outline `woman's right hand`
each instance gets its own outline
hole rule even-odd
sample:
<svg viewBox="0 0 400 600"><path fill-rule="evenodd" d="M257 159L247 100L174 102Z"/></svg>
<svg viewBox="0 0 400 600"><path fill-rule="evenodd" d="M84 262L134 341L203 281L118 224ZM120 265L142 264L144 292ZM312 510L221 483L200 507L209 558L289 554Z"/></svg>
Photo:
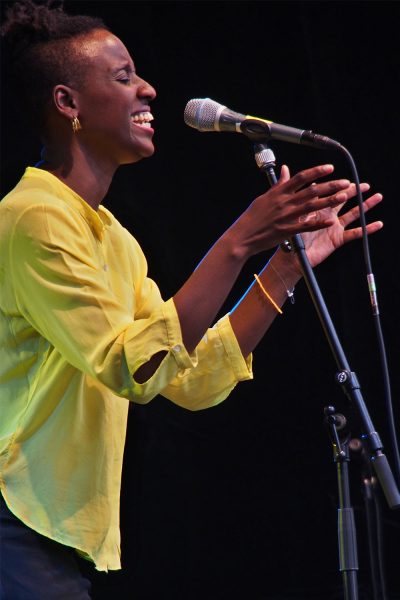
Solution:
<svg viewBox="0 0 400 600"><path fill-rule="evenodd" d="M333 218L322 209L336 206L343 203L347 198L343 192L351 185L349 180L345 179L334 180L316 183L317 180L331 174L334 170L333 165L327 164L300 171L291 178L287 165L282 166L280 177L276 184L265 193L256 198L236 221L227 232L228 236L234 235L233 242L235 255L245 260L251 256L263 251L274 247L295 234L327 228L333 224Z"/></svg>

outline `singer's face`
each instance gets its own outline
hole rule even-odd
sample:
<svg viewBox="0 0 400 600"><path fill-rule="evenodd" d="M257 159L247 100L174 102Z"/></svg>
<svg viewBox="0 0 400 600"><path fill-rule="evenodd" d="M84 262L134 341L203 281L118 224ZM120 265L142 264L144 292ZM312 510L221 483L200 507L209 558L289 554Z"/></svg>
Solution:
<svg viewBox="0 0 400 600"><path fill-rule="evenodd" d="M156 96L154 88L136 74L134 63L123 43L116 36L105 30L100 29L92 32L79 41L80 49L84 56L86 66L84 82L76 92L78 114L82 127L79 135L86 148L91 151L95 160L108 161L116 166L135 162L154 153L153 139L154 130L149 126L152 119L149 104Z"/></svg>

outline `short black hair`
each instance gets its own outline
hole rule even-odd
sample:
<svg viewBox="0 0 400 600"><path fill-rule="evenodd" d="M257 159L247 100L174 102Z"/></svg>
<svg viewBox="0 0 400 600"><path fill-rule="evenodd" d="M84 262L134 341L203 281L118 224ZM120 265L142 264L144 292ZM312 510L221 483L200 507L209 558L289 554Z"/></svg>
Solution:
<svg viewBox="0 0 400 600"><path fill-rule="evenodd" d="M47 107L51 99L51 92L55 85L62 84L74 87L83 82L85 74L85 61L74 41L78 38L98 29L109 30L101 18L89 16L67 14L63 8L63 2L48 0L40 3L29 0L12 2L6 9L6 16L1 28L1 33L4 43L4 63L17 99L22 100L25 113L28 108L30 120L41 131Z"/></svg>

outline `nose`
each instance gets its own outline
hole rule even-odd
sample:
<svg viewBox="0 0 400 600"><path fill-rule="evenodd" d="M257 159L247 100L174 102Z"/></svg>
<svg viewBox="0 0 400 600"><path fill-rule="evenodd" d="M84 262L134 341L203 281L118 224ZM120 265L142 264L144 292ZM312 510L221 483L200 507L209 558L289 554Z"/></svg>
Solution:
<svg viewBox="0 0 400 600"><path fill-rule="evenodd" d="M137 93L138 97L145 99L149 101L154 100L157 94L155 89L153 86L143 79L140 79L139 85L138 86Z"/></svg>

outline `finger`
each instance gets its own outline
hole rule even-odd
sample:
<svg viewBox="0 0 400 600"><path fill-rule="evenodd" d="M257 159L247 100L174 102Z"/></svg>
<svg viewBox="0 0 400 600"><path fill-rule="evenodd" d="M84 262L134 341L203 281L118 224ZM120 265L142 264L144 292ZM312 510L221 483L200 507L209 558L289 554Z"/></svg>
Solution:
<svg viewBox="0 0 400 600"><path fill-rule="evenodd" d="M354 240L361 238L363 234L362 227L357 227L343 232L343 243L347 243ZM371 235L371 234L375 233L383 228L383 221L376 221L371 223L366 226L367 235Z"/></svg>
<svg viewBox="0 0 400 600"><path fill-rule="evenodd" d="M349 180L345 179L341 179L339 180L334 180L318 184L314 182L309 186L295 194L295 200L301 202L318 197L324 197L327 202L326 206L330 206L332 204L338 204L335 198L330 199L333 202L329 202L329 197L340 191L347 191L351 184ZM345 196L342 201L346 201L347 195Z"/></svg>
<svg viewBox="0 0 400 600"><path fill-rule="evenodd" d="M358 205L340 216L340 221L343 227L345 227L359 218L360 214L360 209ZM371 209L381 202L383 198L382 194L376 193L365 201L364 201L363 205L364 213L368 212Z"/></svg>
<svg viewBox="0 0 400 600"><path fill-rule="evenodd" d="M356 184L352 183L346 192L348 196L347 200L353 197L357 194L357 189ZM370 189L370 185L367 183L361 183L360 185L360 189L362 193L366 192Z"/></svg>
<svg viewBox="0 0 400 600"><path fill-rule="evenodd" d="M288 193L292 193L297 191L301 189L315 180L330 174L334 171L334 167L330 163L325 165L321 165L305 170L301 171L289 179L284 185L284 191Z"/></svg>
<svg viewBox="0 0 400 600"><path fill-rule="evenodd" d="M280 175L279 182L282 183L289 181L290 177L290 171L288 166L286 165L282 165Z"/></svg>
<svg viewBox="0 0 400 600"><path fill-rule="evenodd" d="M341 199L343 203L343 204L353 197L357 195L357 190L356 185L352 183L349 187L341 192ZM369 190L371 186L367 183L361 183L360 186L361 193L363 193ZM340 200L338 196L338 200L340 204ZM339 206L337 213L340 209L340 207Z"/></svg>

